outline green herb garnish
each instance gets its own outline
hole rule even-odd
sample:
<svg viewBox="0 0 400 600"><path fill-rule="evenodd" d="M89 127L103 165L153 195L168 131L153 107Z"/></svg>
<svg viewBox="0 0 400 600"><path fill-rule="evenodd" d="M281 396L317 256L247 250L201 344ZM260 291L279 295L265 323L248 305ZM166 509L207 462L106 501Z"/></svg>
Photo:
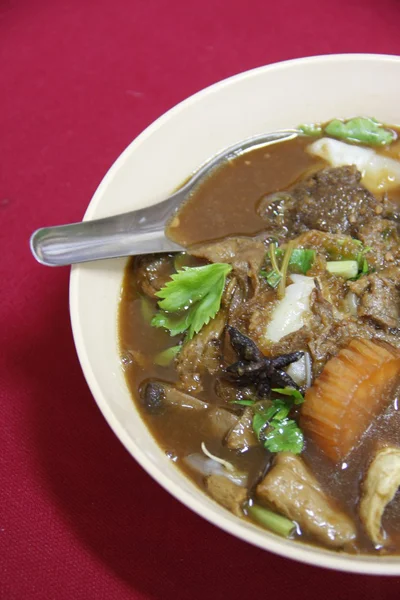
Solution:
<svg viewBox="0 0 400 600"><path fill-rule="evenodd" d="M154 359L154 364L165 367L169 365L173 360L179 352L182 346L178 345L169 348L157 354Z"/></svg>
<svg viewBox="0 0 400 600"><path fill-rule="evenodd" d="M252 503L244 507L247 514L255 521L264 527L282 536L287 538L295 531L296 525L295 523L287 518L272 511L256 504Z"/></svg>
<svg viewBox="0 0 400 600"><path fill-rule="evenodd" d="M294 401L294 404L298 405L303 403L304 402L304 398L300 391L294 388L288 387L284 387L286 388L273 388L272 391L276 392L283 395L293 397Z"/></svg>
<svg viewBox="0 0 400 600"><path fill-rule="evenodd" d="M276 388L274 391L291 397L286 399L276 399L267 407L260 406L253 418L253 429L263 446L271 452L291 451L296 454L301 452L303 448L304 440L303 434L295 421L287 418L294 404L301 404L304 400L303 396L296 390L289 388Z"/></svg>
<svg viewBox="0 0 400 600"><path fill-rule="evenodd" d="M311 249L294 248L291 253L288 265L288 271L291 272L306 274L311 267L315 259L316 251ZM269 255L273 268L271 271L261 270L260 275L265 278L267 282L272 288L276 288L279 284L282 277L281 271L276 260L284 257L285 251L280 248L276 248L275 245L271 245Z"/></svg>
<svg viewBox="0 0 400 600"><path fill-rule="evenodd" d="M223 263L216 263L200 267L185 267L180 271L173 275L163 288L155 294L162 299L157 303L161 311L155 315L151 324L156 327L162 327L169 330L171 336L186 332L189 340L195 334L216 315L219 309L227 275L233 269L230 265Z"/></svg>
<svg viewBox="0 0 400 600"><path fill-rule="evenodd" d="M304 443L304 437L302 432L295 421L291 419L286 418L281 420L273 421L270 429L265 436L264 447L273 453L287 451L296 454L301 453Z"/></svg>
<svg viewBox="0 0 400 600"><path fill-rule="evenodd" d="M333 137L347 140L353 142L376 146L390 144L395 138L395 134L390 130L383 128L381 124L375 119L372 118L359 117L344 121L337 119L332 120L325 128L325 133Z"/></svg>
<svg viewBox="0 0 400 600"><path fill-rule="evenodd" d="M327 271L333 275L344 277L342 278L346 279L351 279L355 278L358 274L358 264L357 260L344 260L340 261L328 261L326 265Z"/></svg>
<svg viewBox="0 0 400 600"><path fill-rule="evenodd" d="M298 128L304 135L311 136L318 136L322 134L322 129L321 125L317 124L303 124L298 127Z"/></svg>
<svg viewBox="0 0 400 600"><path fill-rule="evenodd" d="M243 399L241 400L235 400L231 401L231 404L233 404L245 406L252 406L254 405L256 401L248 399L249 400Z"/></svg>
<svg viewBox="0 0 400 600"><path fill-rule="evenodd" d="M281 279L281 275L274 270L268 272L264 270L260 270L260 275L265 278L267 282L271 287L275 289L278 285Z"/></svg>

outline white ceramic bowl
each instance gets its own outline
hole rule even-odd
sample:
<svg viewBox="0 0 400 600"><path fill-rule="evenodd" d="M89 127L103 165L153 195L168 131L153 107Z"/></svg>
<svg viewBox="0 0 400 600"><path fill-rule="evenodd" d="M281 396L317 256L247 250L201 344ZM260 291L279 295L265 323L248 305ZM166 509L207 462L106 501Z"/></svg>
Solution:
<svg viewBox="0 0 400 600"><path fill-rule="evenodd" d="M260 133L295 127L300 123L328 120L333 117L368 115L392 124L400 123L400 57L372 55L333 55L300 59L271 65L243 73L209 87L186 100L161 117L128 146L103 179L86 212L85 221L155 204L169 194L208 158L233 143ZM383 558L350 556L282 539L234 516L199 491L174 465L158 447L135 408L125 383L120 363L117 342L117 312L125 260L119 259L75 266L71 272L70 301L71 318L76 347L85 376L98 405L108 423L126 448L150 475L179 500L211 522L238 537L266 550L307 563L346 571L381 574L400 574L400 558Z"/></svg>

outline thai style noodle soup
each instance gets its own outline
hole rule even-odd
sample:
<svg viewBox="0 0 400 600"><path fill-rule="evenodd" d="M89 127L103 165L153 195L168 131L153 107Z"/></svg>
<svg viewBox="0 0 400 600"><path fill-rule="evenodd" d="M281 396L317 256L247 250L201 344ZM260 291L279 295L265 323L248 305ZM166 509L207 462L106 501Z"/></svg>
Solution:
<svg viewBox="0 0 400 600"><path fill-rule="evenodd" d="M132 398L155 439L168 457L211 498L241 519L247 519L276 534L342 552L377 554L400 554L400 409L400 248L399 244L400 144L396 127L379 123L376 119L359 117L345 121L336 119L326 124L301 126L293 139L257 147L227 162L200 183L166 228L168 236L185 248L185 252L131 257L126 268L120 305L119 326L121 360Z"/></svg>

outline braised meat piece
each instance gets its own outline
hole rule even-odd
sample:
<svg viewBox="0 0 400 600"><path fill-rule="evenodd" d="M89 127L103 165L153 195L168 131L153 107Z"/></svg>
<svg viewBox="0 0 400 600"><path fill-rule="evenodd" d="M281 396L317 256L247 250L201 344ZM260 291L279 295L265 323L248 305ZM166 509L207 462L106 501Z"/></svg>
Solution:
<svg viewBox="0 0 400 600"><path fill-rule="evenodd" d="M209 494L220 504L238 516L243 516L242 506L246 500L247 496L247 489L239 486L235 484L226 477L222 475L213 474L206 478L206 488Z"/></svg>
<svg viewBox="0 0 400 600"><path fill-rule="evenodd" d="M356 537L356 529L351 519L337 507L333 503L326 495L318 482L299 456L289 453L279 453L276 458L273 467L258 486L256 492L259 499L276 507L278 511L299 524L302 531L313 536L328 546L339 548L344 546Z"/></svg>
<svg viewBox="0 0 400 600"><path fill-rule="evenodd" d="M134 268L137 285L140 291L144 294L152 298L156 298L156 293L166 284L174 270L171 258L169 255L159 255L146 255L134 257Z"/></svg>
<svg viewBox="0 0 400 600"><path fill-rule="evenodd" d="M317 172L307 179L302 181L287 192L280 195L275 199L270 197L265 199L259 208L260 215L265 219L268 229L285 230L290 238L310 229L315 229L326 232L355 235L360 225L376 215L376 209L379 203L371 193L360 184L361 174L353 165L335 168L328 168Z"/></svg>
<svg viewBox="0 0 400 600"><path fill-rule="evenodd" d="M231 237L221 241L190 249L190 253L194 256L205 259L211 262L227 263L232 265L234 274L241 283L244 290L248 293L250 281L254 291L258 290L259 284L259 272L265 259L266 249L264 245L261 241L254 238L238 237Z"/></svg>
<svg viewBox="0 0 400 600"><path fill-rule="evenodd" d="M259 444L252 425L253 419L253 411L251 408L247 407L238 421L228 434L226 440L227 448L234 450L244 451Z"/></svg>
<svg viewBox="0 0 400 600"><path fill-rule="evenodd" d="M358 281L350 283L350 288L359 297L358 314L360 317L369 319L375 323L378 327L385 329L394 329L399 327L400 323L400 294L395 282L382 271L381 273L373 273L358 280Z"/></svg>

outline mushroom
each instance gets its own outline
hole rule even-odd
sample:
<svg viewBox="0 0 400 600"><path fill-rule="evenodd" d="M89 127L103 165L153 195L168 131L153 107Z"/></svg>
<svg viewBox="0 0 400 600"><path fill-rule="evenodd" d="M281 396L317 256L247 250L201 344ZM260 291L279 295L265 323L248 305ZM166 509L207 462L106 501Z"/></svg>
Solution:
<svg viewBox="0 0 400 600"><path fill-rule="evenodd" d="M362 496L359 508L359 512L361 520L371 540L377 545L384 545L387 540L387 535L382 529L381 521L386 507L394 497L400 484L400 448L391 447L387 447L378 451L370 466L366 477L362 486Z"/></svg>

